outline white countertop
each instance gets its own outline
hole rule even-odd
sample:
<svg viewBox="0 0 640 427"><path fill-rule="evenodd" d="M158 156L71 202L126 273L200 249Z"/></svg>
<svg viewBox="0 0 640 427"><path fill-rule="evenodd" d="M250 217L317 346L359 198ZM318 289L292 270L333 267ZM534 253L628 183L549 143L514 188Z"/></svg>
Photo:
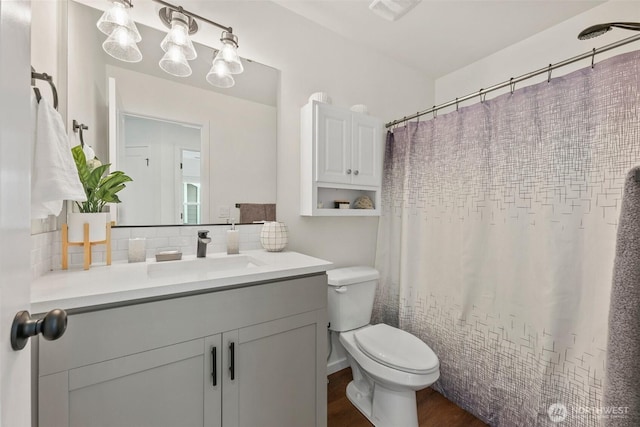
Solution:
<svg viewBox="0 0 640 427"><path fill-rule="evenodd" d="M143 299L168 296L174 294L203 291L217 291L255 282L278 279L326 271L333 263L294 252L269 252L262 250L242 251L240 256L247 255L257 260L263 265L242 269L230 269L219 271L191 271L159 277L149 277L147 270L148 264L156 264L155 259L149 259L145 262L136 263L116 262L109 266L104 265L94 266L85 271L80 268L52 272L37 279L32 283L31 294L31 313L44 313L55 308L68 310L108 304L114 304ZM224 253L211 253L206 258L217 259L238 256ZM183 261L196 260L195 255L183 256ZM166 261L161 264L178 263L182 261Z"/></svg>

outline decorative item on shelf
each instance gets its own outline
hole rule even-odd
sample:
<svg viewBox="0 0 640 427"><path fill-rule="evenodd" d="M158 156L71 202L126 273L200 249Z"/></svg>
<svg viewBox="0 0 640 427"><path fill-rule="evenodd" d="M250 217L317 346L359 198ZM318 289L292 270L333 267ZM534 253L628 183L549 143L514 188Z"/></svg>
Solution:
<svg viewBox="0 0 640 427"><path fill-rule="evenodd" d="M280 222L275 221L273 222L266 222L263 226L260 235L260 240L264 249L270 252L278 252L283 250L288 243L288 231L286 225Z"/></svg>
<svg viewBox="0 0 640 427"><path fill-rule="evenodd" d="M87 198L86 202L74 202L80 212L73 212L68 215L68 224L63 225L62 254L62 269L68 269L68 246L84 246L84 260L83 267L86 271L91 263L91 246L99 244L106 244L106 264L111 265L111 245L110 232L112 224L109 219L109 212L102 212L107 203L121 203L116 193L125 188L125 183L133 180L121 171L116 171L106 174L110 164L103 164L95 157L87 159L84 149L87 144L81 144L71 149L80 180Z"/></svg>
<svg viewBox="0 0 640 427"><path fill-rule="evenodd" d="M76 213L71 213L68 217L69 223L73 223L74 229L79 228L82 230L82 237L80 241L70 241L69 234L71 229L69 224L62 224L62 270L68 269L68 246L83 246L83 269L88 270L92 260L91 246L102 244L106 244L106 265L111 265L111 231L112 223L108 221L108 213L94 213L90 214ZM96 231L101 235L103 229L104 235L104 239L91 241L90 238L92 229ZM98 224L91 229L90 222ZM89 214L90 218L81 216ZM88 218L84 221L82 218Z"/></svg>
<svg viewBox="0 0 640 427"><path fill-rule="evenodd" d="M146 238L131 238L128 242L128 263L142 262L146 261Z"/></svg>
<svg viewBox="0 0 640 427"><path fill-rule="evenodd" d="M361 195L363 196L360 196L354 201L353 206L356 209L374 209L374 205L373 202L370 197L366 195Z"/></svg>
<svg viewBox="0 0 640 427"><path fill-rule="evenodd" d="M335 208L338 209L349 209L350 207L350 202L347 200L335 200L334 203Z"/></svg>
<svg viewBox="0 0 640 427"><path fill-rule="evenodd" d="M312 94L311 94L309 98L309 101L316 101L328 104L330 104L333 102L326 92L316 92Z"/></svg>
<svg viewBox="0 0 640 427"><path fill-rule="evenodd" d="M68 233L68 241L71 243L78 243L84 241L84 224L89 224L89 241L92 242L106 241L106 226L110 221L110 214L107 212L97 212L93 213L81 212L70 212L67 217Z"/></svg>

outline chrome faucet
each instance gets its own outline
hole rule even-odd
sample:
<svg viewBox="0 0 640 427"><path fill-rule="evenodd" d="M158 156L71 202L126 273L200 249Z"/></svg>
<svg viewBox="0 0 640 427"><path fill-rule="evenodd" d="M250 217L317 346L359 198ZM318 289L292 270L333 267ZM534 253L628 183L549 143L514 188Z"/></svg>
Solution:
<svg viewBox="0 0 640 427"><path fill-rule="evenodd" d="M211 243L211 239L212 238L208 237L209 230L198 230L197 251L197 257L202 258L206 257L207 244Z"/></svg>

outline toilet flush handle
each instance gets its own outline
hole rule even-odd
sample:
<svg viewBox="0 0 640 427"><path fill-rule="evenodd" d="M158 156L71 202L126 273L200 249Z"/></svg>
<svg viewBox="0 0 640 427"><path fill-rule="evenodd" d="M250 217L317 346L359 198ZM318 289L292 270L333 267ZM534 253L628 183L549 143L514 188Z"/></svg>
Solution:
<svg viewBox="0 0 640 427"><path fill-rule="evenodd" d="M343 293L347 292L347 287L345 286L334 287L335 292L339 293Z"/></svg>

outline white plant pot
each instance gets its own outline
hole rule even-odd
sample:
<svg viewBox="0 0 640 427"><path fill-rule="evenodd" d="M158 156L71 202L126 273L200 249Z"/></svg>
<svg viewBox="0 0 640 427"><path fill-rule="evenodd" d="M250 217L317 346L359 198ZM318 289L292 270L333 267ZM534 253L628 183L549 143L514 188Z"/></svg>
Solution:
<svg viewBox="0 0 640 427"><path fill-rule="evenodd" d="M278 222L266 222L263 226L260 235L260 240L264 249L271 252L278 252L283 250L286 246L288 242L288 231L285 224Z"/></svg>
<svg viewBox="0 0 640 427"><path fill-rule="evenodd" d="M89 224L89 241L92 242L106 241L106 227L110 218L108 212L94 213L81 213L73 212L68 215L68 241L73 243L84 242L84 233L83 231L85 222Z"/></svg>

